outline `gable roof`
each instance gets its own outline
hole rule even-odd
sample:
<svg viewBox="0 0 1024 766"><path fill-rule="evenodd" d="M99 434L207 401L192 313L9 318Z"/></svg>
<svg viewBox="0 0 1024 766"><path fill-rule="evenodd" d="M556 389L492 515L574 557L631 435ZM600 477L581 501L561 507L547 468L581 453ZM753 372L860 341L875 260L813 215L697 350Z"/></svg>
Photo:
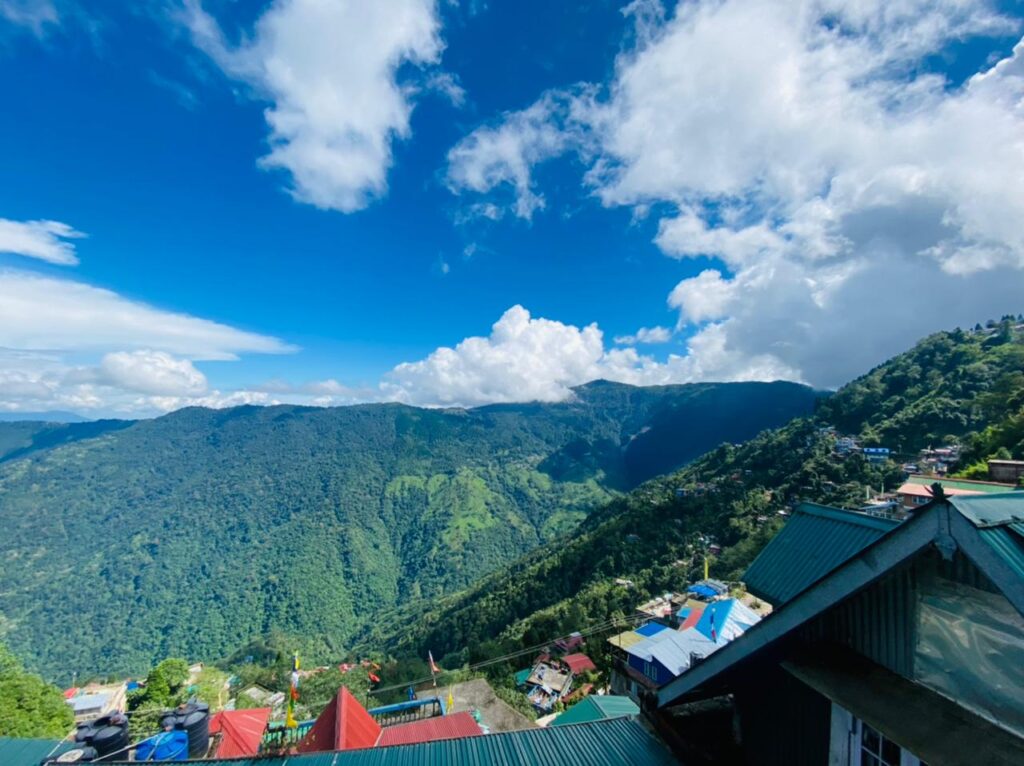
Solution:
<svg viewBox="0 0 1024 766"><path fill-rule="evenodd" d="M433 766L437 764L485 764L489 766L666 766L676 766L676 759L634 719L619 718L563 726L539 728L480 736L382 748L352 750L330 754L290 755L247 760L198 760L190 762L206 766L312 766L390 766L394 764L405 766Z"/></svg>
<svg viewBox="0 0 1024 766"><path fill-rule="evenodd" d="M373 747L380 737L381 727L377 722L356 699L346 687L342 686L336 696L322 712L310 730L296 748L301 753L331 751Z"/></svg>
<svg viewBox="0 0 1024 766"><path fill-rule="evenodd" d="M563 656L562 660L570 669L575 674L589 670L596 670L596 667L591 659L586 654L579 653Z"/></svg>
<svg viewBox="0 0 1024 766"><path fill-rule="evenodd" d="M627 716L636 716L639 712L639 708L629 697L614 695L591 695L571 707L552 721L550 726L559 726Z"/></svg>
<svg viewBox="0 0 1024 766"><path fill-rule="evenodd" d="M209 730L211 734L221 732L221 742L216 751L217 757L231 757L257 755L271 712L271 708L253 708L218 712L210 719Z"/></svg>
<svg viewBox="0 0 1024 766"><path fill-rule="evenodd" d="M709 639L722 643L733 640L743 634L748 629L760 621L761 617L736 599L726 599L721 601L709 603L693 628ZM713 626L715 635L711 636Z"/></svg>
<svg viewBox="0 0 1024 766"><path fill-rule="evenodd" d="M647 639L634 630L628 630L609 638L608 641L612 645L622 649L627 649Z"/></svg>
<svg viewBox="0 0 1024 766"><path fill-rule="evenodd" d="M653 621L647 623L644 625L636 628L634 632L644 637L651 637L667 629L665 625Z"/></svg>
<svg viewBox="0 0 1024 766"><path fill-rule="evenodd" d="M703 614L705 608L704 605L690 607L685 617L684 621L680 624L679 629L681 631L690 628L695 627Z"/></svg>
<svg viewBox="0 0 1024 766"><path fill-rule="evenodd" d="M899 522L813 503L801 503L795 509L791 518L762 551L750 566L743 578L749 592L777 606L783 604L805 588L896 527Z"/></svg>
<svg viewBox="0 0 1024 766"><path fill-rule="evenodd" d="M924 506L915 516L854 555L831 572L808 586L767 619L699 665L658 690L658 706L663 707L700 687L878 579L931 544L945 553L959 548L989 579L1020 613L1024 615L1024 536L1016 521L1024 512L1024 491L1002 495L946 497ZM983 522L991 526L979 527Z"/></svg>
<svg viewBox="0 0 1024 766"><path fill-rule="evenodd" d="M463 711L455 713L421 720L384 728L375 746L384 747L436 741L466 737L479 736L483 733L480 726L469 712Z"/></svg>

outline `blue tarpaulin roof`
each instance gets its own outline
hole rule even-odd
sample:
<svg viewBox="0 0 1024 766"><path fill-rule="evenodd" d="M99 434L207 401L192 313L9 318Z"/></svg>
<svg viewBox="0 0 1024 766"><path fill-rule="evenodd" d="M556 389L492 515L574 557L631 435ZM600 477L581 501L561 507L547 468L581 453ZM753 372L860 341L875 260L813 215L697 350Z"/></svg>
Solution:
<svg viewBox="0 0 1024 766"><path fill-rule="evenodd" d="M635 632L645 637L650 637L667 629L666 626L656 622L650 622L636 629Z"/></svg>
<svg viewBox="0 0 1024 766"><path fill-rule="evenodd" d="M686 590L691 593L709 598L713 598L717 595L716 591L707 585L697 584L691 586Z"/></svg>

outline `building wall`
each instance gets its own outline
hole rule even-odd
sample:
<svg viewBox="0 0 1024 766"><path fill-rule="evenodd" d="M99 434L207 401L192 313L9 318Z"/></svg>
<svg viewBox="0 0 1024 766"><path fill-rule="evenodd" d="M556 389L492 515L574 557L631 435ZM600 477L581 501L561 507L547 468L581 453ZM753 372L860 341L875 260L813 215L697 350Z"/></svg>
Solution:
<svg viewBox="0 0 1024 766"><path fill-rule="evenodd" d="M743 752L747 766L821 766L828 763L831 727L831 702L775 665L758 672L758 684L736 690L735 697Z"/></svg>

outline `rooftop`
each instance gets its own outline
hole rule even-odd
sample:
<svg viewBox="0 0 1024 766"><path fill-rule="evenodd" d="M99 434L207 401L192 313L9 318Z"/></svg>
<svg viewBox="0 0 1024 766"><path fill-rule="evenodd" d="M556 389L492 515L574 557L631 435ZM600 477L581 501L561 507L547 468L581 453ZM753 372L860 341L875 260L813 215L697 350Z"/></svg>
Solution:
<svg viewBox="0 0 1024 766"><path fill-rule="evenodd" d="M744 580L749 592L776 605L784 603L898 525L896 521L811 503L799 504L788 522L762 551L745 573Z"/></svg>
<svg viewBox="0 0 1024 766"><path fill-rule="evenodd" d="M629 697L613 695L590 695L557 717L552 721L551 726L560 726L621 717L635 716L640 712L638 707Z"/></svg>

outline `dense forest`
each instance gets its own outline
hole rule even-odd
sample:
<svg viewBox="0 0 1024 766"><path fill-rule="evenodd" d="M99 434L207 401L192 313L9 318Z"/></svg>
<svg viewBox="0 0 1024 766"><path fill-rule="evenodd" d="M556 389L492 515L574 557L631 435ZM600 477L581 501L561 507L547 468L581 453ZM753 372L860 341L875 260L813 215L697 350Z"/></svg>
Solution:
<svg viewBox="0 0 1024 766"><path fill-rule="evenodd" d="M1024 332L1011 317L983 328L935 334L820 402L816 414L764 432L743 445L723 444L683 469L648 482L592 514L575 532L537 549L465 591L431 605L414 604L383 616L363 637L363 647L417 657L429 649L449 667L496 657L630 612L645 595L673 589L699 578L710 541L721 547L721 554L710 557L712 576L736 579L783 523L785 512L801 499L853 508L863 504L866 488L893 490L902 479L899 458L913 458L919 449L953 440L965 445L965 464L998 454L1024 458ZM844 454L835 448L838 435L855 435L866 445L881 445L896 450L896 461L874 466L857 453ZM617 579L632 580L632 588L616 584Z"/></svg>
<svg viewBox="0 0 1024 766"><path fill-rule="evenodd" d="M577 389L572 402L429 410L396 405L367 405L324 409L289 406L182 410L154 420L0 424L0 635L30 668L53 680L68 681L72 674L140 673L162 658L217 659L258 638L273 637L315 659L343 656L354 636L400 605L427 603L463 588L546 541L561 539L594 509L656 474L682 465L724 441L738 442L812 411L819 394L792 383L707 384L645 388L598 382Z"/></svg>

